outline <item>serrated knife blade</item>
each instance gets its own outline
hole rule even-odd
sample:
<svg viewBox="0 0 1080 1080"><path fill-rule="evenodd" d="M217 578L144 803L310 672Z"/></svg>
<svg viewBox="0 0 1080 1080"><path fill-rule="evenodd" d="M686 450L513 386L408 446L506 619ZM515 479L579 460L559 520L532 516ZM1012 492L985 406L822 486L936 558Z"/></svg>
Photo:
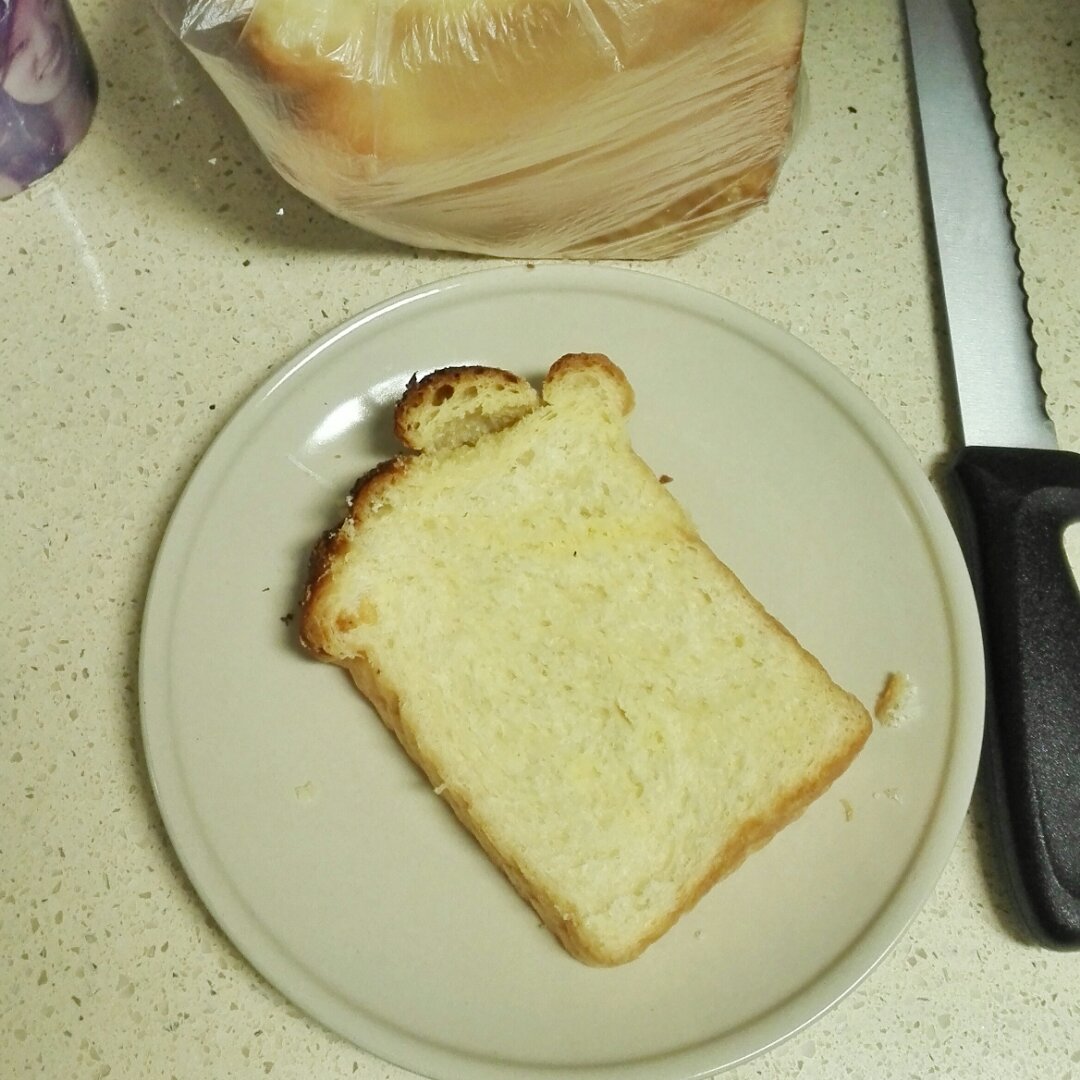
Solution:
<svg viewBox="0 0 1080 1080"><path fill-rule="evenodd" d="M1054 433L1047 415L998 144L971 3L954 3L947 0L909 0L907 8L927 185L929 190L964 441L969 445L1057 448Z"/></svg>
<svg viewBox="0 0 1080 1080"><path fill-rule="evenodd" d="M905 0L911 67L946 318L964 445L950 471L962 519L959 528L979 600L987 662L988 704L984 761L997 827L1018 911L1035 939L1054 948L1080 948L1080 596L1062 543L1066 526L1080 519L1080 455L1058 450L1046 409L972 0Z"/></svg>

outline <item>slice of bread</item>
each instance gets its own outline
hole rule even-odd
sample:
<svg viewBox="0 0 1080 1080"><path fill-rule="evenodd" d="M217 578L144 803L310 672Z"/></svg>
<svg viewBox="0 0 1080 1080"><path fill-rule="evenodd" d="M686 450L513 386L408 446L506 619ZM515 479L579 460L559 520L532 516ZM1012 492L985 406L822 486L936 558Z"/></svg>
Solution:
<svg viewBox="0 0 1080 1080"><path fill-rule="evenodd" d="M350 516L315 549L300 622L302 641L317 656L344 666L436 790L573 956L593 964L617 964L634 958L721 878L796 816L847 767L871 732L870 716L762 607L706 546L681 507L631 447L625 421L634 397L623 372L601 354L571 354L553 364L539 393L516 375L485 368L446 369L410 383L396 410L395 431L410 451L362 477L352 494Z"/></svg>

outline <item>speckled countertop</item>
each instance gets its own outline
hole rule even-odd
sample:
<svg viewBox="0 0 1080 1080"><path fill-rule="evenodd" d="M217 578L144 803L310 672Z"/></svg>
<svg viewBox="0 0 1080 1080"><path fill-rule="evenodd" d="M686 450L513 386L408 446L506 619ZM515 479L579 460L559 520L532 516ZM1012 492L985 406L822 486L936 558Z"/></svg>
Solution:
<svg viewBox="0 0 1080 1080"><path fill-rule="evenodd" d="M177 864L152 801L139 741L136 679L139 621L150 569L168 516L194 463L227 418L268 372L343 318L398 292L484 261L401 249L343 227L290 190L261 160L226 104L139 0L82 0L76 6L102 77L102 99L89 138L52 178L0 207L0 267L5 313L0 325L0 469L2 473L0 620L0 1076L55 1078L405 1077L307 1020L264 982L213 925ZM845 372L875 401L930 473L951 444L912 138L899 7L881 0L812 0L806 50L811 95L808 121L772 204L687 255L650 266L657 274L705 286L787 327ZM731 1075L753 1077L1080 1078L1080 956L1046 952L1023 942L1008 906L987 834L980 787L951 860L923 911L875 973L817 1024ZM1057 0L981 0L979 7L1051 414L1063 447L1080 450L1080 294L1074 271L1080 255L1080 7Z"/></svg>

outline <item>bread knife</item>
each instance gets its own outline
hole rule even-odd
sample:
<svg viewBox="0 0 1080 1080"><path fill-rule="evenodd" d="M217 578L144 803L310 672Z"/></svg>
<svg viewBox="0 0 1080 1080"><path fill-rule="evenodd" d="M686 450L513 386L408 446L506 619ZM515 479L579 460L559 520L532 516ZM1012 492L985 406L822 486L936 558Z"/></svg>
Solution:
<svg viewBox="0 0 1080 1080"><path fill-rule="evenodd" d="M1037 943L1056 948L1080 948L1080 597L1064 546L1064 529L1080 517L1080 455L1058 449L1041 381L972 0L905 0L911 63L923 153L924 179L931 209L963 445L949 469L949 486L955 497L959 532L979 600L987 666L987 710L983 765L991 794L992 816L1018 913Z"/></svg>

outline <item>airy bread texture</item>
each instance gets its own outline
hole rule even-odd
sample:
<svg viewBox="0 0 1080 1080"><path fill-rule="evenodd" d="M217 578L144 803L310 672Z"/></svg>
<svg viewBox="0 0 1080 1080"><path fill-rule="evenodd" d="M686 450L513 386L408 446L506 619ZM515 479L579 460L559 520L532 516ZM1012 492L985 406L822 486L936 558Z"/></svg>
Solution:
<svg viewBox="0 0 1080 1080"><path fill-rule="evenodd" d="M210 5L192 0L154 0L161 7L182 9L170 19L230 100L267 156L290 182L335 214L382 235L411 244L521 257L660 257L682 249L767 199L789 145L805 18L805 0L378 0L237 0Z"/></svg>
<svg viewBox="0 0 1080 1080"><path fill-rule="evenodd" d="M433 786L572 955L588 963L611 965L630 960L664 932L717 881L801 812L847 767L871 732L870 716L761 606L705 545L681 507L630 446L625 420L635 400L624 374L605 356L572 353L553 364L539 393L516 375L488 368L445 369L411 384L397 407L394 428L410 450L358 481L346 520L316 546L302 609L301 638L315 655L344 666Z"/></svg>

